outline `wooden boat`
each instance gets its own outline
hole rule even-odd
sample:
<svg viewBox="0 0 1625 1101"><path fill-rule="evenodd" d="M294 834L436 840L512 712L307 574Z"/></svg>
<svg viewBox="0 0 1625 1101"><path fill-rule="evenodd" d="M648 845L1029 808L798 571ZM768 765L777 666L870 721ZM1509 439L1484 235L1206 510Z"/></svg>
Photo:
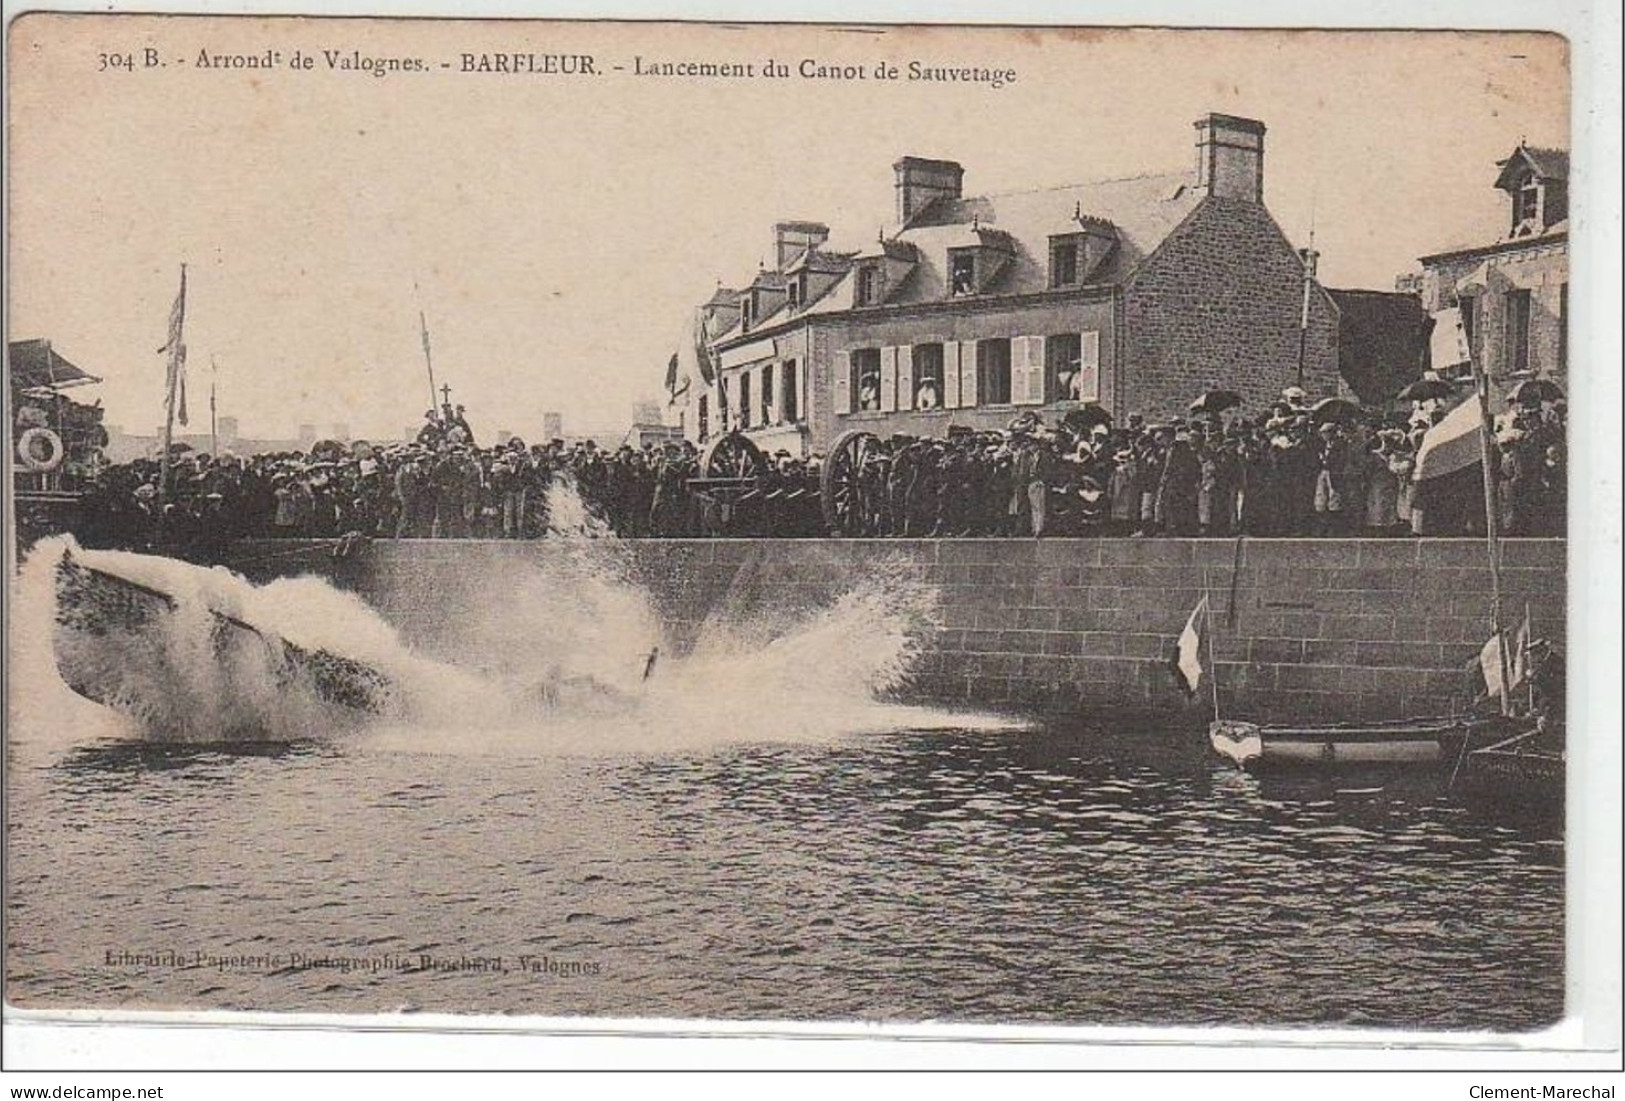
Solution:
<svg viewBox="0 0 1625 1101"><path fill-rule="evenodd" d="M1215 720L1208 729L1212 749L1250 771L1281 767L1326 766L1423 765L1439 764L1456 760L1466 748L1506 731L1500 716L1485 718L1447 716L1364 723L1267 725L1235 720Z"/></svg>
<svg viewBox="0 0 1625 1101"><path fill-rule="evenodd" d="M133 638L152 633L180 607L175 596L118 575L86 565L66 550L56 568L56 654L59 671L72 690L98 703L120 708L126 701L102 662L86 656L97 648L86 645L113 636L116 646L129 647ZM249 645L259 659L267 663L278 685L304 684L321 701L356 711L381 714L389 707L395 691L390 678L368 664L322 649L305 648L234 616L210 608L210 645L219 659L235 646Z"/></svg>
<svg viewBox="0 0 1625 1101"><path fill-rule="evenodd" d="M1564 804L1566 780L1566 756L1562 730L1538 728L1525 730L1489 745L1472 750L1465 755L1460 780L1468 794L1501 799L1510 797L1525 810L1560 810Z"/></svg>

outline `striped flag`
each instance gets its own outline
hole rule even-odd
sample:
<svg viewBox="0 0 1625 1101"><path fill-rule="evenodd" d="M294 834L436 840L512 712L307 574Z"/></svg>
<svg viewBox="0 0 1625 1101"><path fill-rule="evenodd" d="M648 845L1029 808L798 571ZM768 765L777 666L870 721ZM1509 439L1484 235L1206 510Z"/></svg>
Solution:
<svg viewBox="0 0 1625 1101"><path fill-rule="evenodd" d="M1446 414L1442 420L1427 430L1417 450L1412 480L1418 482L1458 472L1482 460L1482 414L1476 396L1470 396Z"/></svg>

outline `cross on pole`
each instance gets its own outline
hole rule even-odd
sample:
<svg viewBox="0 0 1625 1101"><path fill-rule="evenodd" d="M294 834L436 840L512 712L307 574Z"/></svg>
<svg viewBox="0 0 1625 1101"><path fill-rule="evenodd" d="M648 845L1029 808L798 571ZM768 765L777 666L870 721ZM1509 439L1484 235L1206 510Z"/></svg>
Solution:
<svg viewBox="0 0 1625 1101"><path fill-rule="evenodd" d="M449 400L450 390L449 384L443 384L440 389L444 403L448 405L450 404Z"/></svg>

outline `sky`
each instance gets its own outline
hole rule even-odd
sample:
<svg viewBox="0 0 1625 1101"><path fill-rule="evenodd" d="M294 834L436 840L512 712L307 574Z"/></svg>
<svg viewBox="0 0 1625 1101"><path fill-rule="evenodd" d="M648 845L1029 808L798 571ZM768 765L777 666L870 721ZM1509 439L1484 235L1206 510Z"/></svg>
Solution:
<svg viewBox="0 0 1625 1101"><path fill-rule="evenodd" d="M867 244L893 213L892 163L905 153L960 161L968 195L1194 168L1194 119L1215 110L1266 123L1265 202L1297 246L1313 235L1326 285L1386 289L1423 254L1494 237L1504 219L1495 166L1518 142L1569 147L1568 57L1559 37L1497 33L750 27L711 25L29 16L12 25L9 47L9 338L48 337L67 358L97 375L109 423L147 434L162 422L165 328L182 261L188 265L187 337L194 426L204 422L211 368L220 406L250 436L293 436L302 423L385 439L419 422L429 402L418 311L429 326L435 373L480 429L538 436L545 411L561 411L568 431L624 431L635 401L661 399L665 367L695 306L719 284L741 285L769 258L773 222L807 218L831 225L834 246ZM493 51L591 55L592 77L460 73L461 54ZM685 79L633 76L637 59L789 64L789 78ZM1015 70L1005 87L874 80L876 65L911 61ZM384 75L329 69L323 52L424 59L428 72ZM260 56L280 50L276 69L198 70L198 52ZM865 79L838 81L795 76L800 61L865 67ZM102 51L134 53L137 69L98 71ZM317 62L309 71L287 67L296 49ZM166 64L143 68L149 46Z"/></svg>

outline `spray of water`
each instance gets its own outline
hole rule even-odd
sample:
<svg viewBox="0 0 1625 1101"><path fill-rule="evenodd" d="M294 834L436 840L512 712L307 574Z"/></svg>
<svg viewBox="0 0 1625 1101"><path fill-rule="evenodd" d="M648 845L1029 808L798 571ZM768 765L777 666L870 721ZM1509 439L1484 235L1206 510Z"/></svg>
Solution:
<svg viewBox="0 0 1625 1101"><path fill-rule="evenodd" d="M937 594L901 561L865 568L855 580L832 570L821 600L773 600L774 586L742 571L731 599L705 623L686 656L678 657L646 590L631 582L624 547L609 539L576 536L544 565L514 560L447 603L433 651L453 660L429 659L358 598L311 576L254 586L223 568L205 569L158 557L73 549L81 563L173 595L177 607L159 625L134 634L69 632L54 628L54 568L68 542L50 540L36 548L15 581L12 730L74 739L114 736L183 741L347 739L357 744L421 752L602 753L689 751L742 742L826 740L890 730L997 725L1009 722L884 702L907 683L910 670L937 618ZM276 676L274 648L241 631L223 648L210 608L310 650L325 649L376 668L397 688L385 715L362 715L324 700L312 687ZM113 708L97 707L65 688L58 665L81 683L89 677Z"/></svg>

